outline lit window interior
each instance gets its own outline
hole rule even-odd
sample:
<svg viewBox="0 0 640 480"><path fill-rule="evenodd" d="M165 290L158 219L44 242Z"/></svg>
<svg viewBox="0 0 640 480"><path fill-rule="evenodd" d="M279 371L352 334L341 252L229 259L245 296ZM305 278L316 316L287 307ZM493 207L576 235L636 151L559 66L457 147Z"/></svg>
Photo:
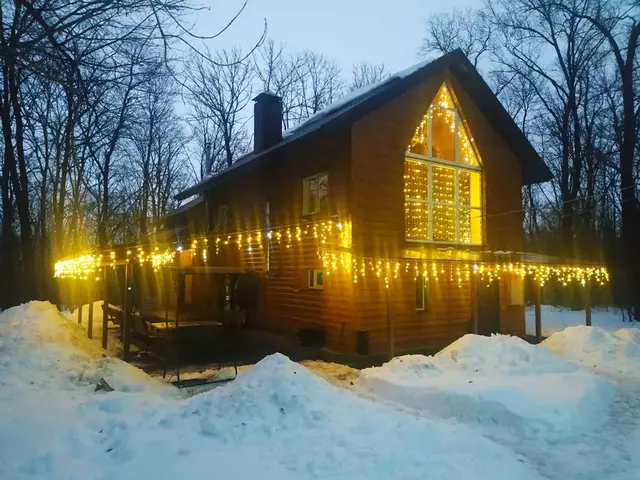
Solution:
<svg viewBox="0 0 640 480"><path fill-rule="evenodd" d="M444 83L440 88L433 102L417 127L407 151L405 162L405 196L406 236L408 240L478 245L482 243L482 189L480 161L472 139L447 87Z"/></svg>

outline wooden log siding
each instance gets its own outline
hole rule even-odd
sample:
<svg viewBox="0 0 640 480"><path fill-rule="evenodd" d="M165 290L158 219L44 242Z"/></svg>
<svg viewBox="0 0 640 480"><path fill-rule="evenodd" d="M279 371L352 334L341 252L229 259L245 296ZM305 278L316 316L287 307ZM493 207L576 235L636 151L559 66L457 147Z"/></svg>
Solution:
<svg viewBox="0 0 640 480"><path fill-rule="evenodd" d="M489 124L461 85L447 72L409 90L354 124L351 131L351 213L353 220L353 250L355 255L396 258L409 248L428 254L433 245L409 243L405 241L404 180L405 152L410 138L443 81L449 82L462 116L467 122L483 161L483 177L484 249L520 251L523 243L521 201L521 166L495 129ZM395 329L396 351L442 346L471 331L471 313L470 280L459 287L455 276L453 282L444 274L436 284L429 282L428 308L424 311L415 311L415 287L411 276L401 275L391 286L392 312ZM355 286L353 307L359 327L369 330L371 351L383 354L387 349L387 338L383 284L373 276ZM500 323L503 332L524 335L524 307L506 305L501 295L500 308Z"/></svg>
<svg viewBox="0 0 640 480"><path fill-rule="evenodd" d="M284 242L279 245L274 243L272 253L272 269L266 276L266 298L265 313L260 322L288 336L292 336L302 327L324 327L327 340L327 348L342 351L354 351L356 326L353 311L353 283L350 274L341 270L330 275L324 274L324 288L320 290L308 289L308 270L313 269L323 269L322 264L317 254L318 243L314 238L303 238L302 242L294 243L291 248L287 248Z"/></svg>
<svg viewBox="0 0 640 480"><path fill-rule="evenodd" d="M210 231L214 228L219 205L231 207L233 224L229 232L253 230L266 227L265 203L270 205L269 223L272 229L333 218L352 222L352 252L356 257L399 258L412 249L428 255L435 246L405 242L404 177L405 150L415 129L443 81L448 81L462 116L467 122L483 161L483 249L521 251L523 242L521 203L521 167L502 137L497 133L461 86L448 72L444 71L394 98L350 126L338 125L324 128L232 172L206 194ZM249 255L245 246L236 253L216 257L210 242L208 264L241 266L258 273L261 287L260 307L254 322L292 336L302 327L325 326L329 348L350 352L355 350L355 332L362 328L370 332L370 352L384 353L388 350L384 282L369 274L354 284L350 273L343 272L326 278L323 291L309 290L306 286L308 269L320 267L315 239L305 239L300 245L272 242L271 263L268 273L263 251L254 249ZM428 306L425 311L415 311L414 279L403 272L391 287L391 306L397 351L442 346L471 331L470 281L465 280L461 286L444 273L437 282L429 281ZM328 174L330 211L322 215L302 216L302 178L323 172ZM524 307L506 305L502 299L500 303L501 328L507 333L524 334Z"/></svg>
<svg viewBox="0 0 640 480"><path fill-rule="evenodd" d="M412 275L401 274L390 283L391 314L394 327L396 352L423 349L440 348L471 331L471 322L470 281L463 280L460 285L455 276L452 280L449 264L444 263L445 273L440 273L437 280L430 278L426 283L426 305L424 310L416 310L415 295L415 281ZM387 349L387 340L385 292L384 282L373 275L368 274L365 278L359 281L354 288L354 308L359 318L361 328L369 332L370 349L372 353L385 353Z"/></svg>

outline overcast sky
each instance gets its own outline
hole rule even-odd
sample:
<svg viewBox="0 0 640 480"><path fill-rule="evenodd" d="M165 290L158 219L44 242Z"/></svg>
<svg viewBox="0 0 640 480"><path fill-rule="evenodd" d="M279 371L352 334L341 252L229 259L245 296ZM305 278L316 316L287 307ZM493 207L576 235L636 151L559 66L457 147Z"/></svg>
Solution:
<svg viewBox="0 0 640 480"><path fill-rule="evenodd" d="M247 48L258 40L261 34L265 17L268 25L268 36L275 40L284 42L294 51L307 48L334 58L340 63L345 75L350 74L352 63L363 60L375 63L384 63L390 72L401 70L418 62L417 52L423 36L425 21L430 13L449 10L453 8L480 5L480 0L249 0L245 11L223 36L208 42L211 48L226 47L240 45ZM243 4L245 0L203 0L211 9L199 14L196 27L199 34L214 33L224 26Z"/></svg>

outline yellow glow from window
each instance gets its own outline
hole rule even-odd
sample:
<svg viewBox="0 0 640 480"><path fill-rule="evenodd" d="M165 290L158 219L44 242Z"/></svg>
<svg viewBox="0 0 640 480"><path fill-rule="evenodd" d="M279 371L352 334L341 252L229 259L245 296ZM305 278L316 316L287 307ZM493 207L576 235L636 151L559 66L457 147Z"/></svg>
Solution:
<svg viewBox="0 0 640 480"><path fill-rule="evenodd" d="M447 87L444 83L440 88L432 104L417 127L406 152L411 156L405 162L405 238L413 240L482 245L482 183L479 158L465 124Z"/></svg>

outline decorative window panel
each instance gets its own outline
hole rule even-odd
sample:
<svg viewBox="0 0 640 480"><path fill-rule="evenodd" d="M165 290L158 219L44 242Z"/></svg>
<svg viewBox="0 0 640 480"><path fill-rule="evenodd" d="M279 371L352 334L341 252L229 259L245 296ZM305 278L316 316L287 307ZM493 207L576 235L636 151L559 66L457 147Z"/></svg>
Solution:
<svg viewBox="0 0 640 480"><path fill-rule="evenodd" d="M430 107L418 126L406 153L405 168L405 235L408 240L428 242L475 245L482 245L482 178L480 157L447 87L443 84Z"/></svg>

